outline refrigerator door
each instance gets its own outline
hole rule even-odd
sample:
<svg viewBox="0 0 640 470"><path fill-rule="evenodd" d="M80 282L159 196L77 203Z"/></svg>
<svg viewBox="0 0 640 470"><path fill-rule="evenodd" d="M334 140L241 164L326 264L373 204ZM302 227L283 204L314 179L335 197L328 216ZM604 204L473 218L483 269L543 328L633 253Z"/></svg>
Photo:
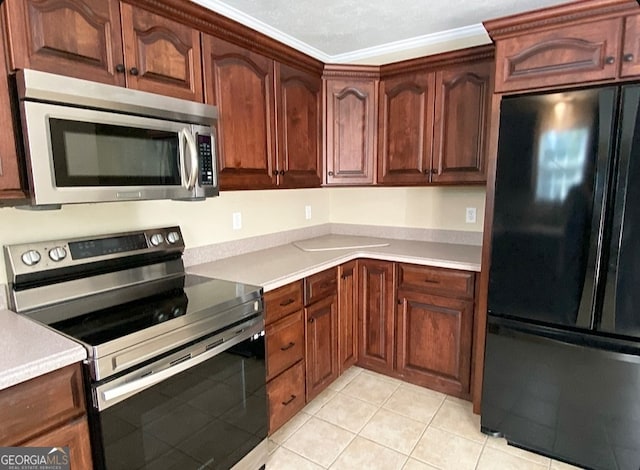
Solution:
<svg viewBox="0 0 640 470"><path fill-rule="evenodd" d="M613 203L613 212L611 244L607 269L606 286L602 314L598 326L599 330L628 337L640 338L640 115L639 111L640 95L640 86L623 87L622 102L622 117L620 126L618 171L615 180L615 199Z"/></svg>
<svg viewBox="0 0 640 470"><path fill-rule="evenodd" d="M602 233L604 225L602 208L606 201L615 105L618 92L616 88L603 88L559 93L508 97L502 100L497 165L488 306L490 314L544 324L591 329L594 321L594 288L598 280Z"/></svg>

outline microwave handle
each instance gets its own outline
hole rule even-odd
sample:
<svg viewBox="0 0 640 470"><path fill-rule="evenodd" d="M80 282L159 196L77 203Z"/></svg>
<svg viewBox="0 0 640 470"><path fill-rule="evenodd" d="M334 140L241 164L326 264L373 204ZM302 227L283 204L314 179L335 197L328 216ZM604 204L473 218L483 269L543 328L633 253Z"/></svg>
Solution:
<svg viewBox="0 0 640 470"><path fill-rule="evenodd" d="M198 149L194 138L189 128L183 128L179 133L179 155L180 161L181 181L183 186L190 191L194 189L197 181L199 161L198 160ZM186 159L184 142L186 141L191 159L190 172L187 179L186 170Z"/></svg>

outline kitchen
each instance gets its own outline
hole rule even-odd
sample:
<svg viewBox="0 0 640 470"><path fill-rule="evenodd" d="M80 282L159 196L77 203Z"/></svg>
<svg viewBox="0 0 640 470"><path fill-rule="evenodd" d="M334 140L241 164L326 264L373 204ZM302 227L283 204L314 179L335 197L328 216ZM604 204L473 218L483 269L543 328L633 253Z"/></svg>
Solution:
<svg viewBox="0 0 640 470"><path fill-rule="evenodd" d="M482 227L485 190L482 186L422 187L334 188L230 192L223 192L220 198L193 203L158 201L78 206L66 206L59 212L32 212L9 208L2 209L3 225L2 244L8 244L29 241L64 238L78 233L87 234L110 233L144 227L180 225L188 249L230 242L226 246L233 250L233 241L246 239L262 248L289 242L289 237L301 236L308 238L342 228L328 224L338 224L394 227L396 230L367 230L367 234L391 238L394 233L416 234L416 229L421 229L419 237L438 241L456 234L461 242L479 246ZM465 223L466 208L477 208L476 223ZM238 224L241 228L233 230L234 213L240 213ZM199 254L193 254L191 260L210 261ZM44 228L42 232L32 231L35 226ZM310 219L305 207L310 206Z"/></svg>

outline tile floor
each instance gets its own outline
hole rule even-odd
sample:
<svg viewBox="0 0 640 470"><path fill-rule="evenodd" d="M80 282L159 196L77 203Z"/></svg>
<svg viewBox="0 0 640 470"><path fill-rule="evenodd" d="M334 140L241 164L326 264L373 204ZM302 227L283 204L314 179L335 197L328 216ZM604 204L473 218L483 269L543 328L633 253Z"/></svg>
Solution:
<svg viewBox="0 0 640 470"><path fill-rule="evenodd" d="M475 470L565 470L577 468L509 446L504 439L487 437L479 432L480 418L471 412L471 403L353 366L347 371L270 438L270 455L266 466L267 470L378 470Z"/></svg>

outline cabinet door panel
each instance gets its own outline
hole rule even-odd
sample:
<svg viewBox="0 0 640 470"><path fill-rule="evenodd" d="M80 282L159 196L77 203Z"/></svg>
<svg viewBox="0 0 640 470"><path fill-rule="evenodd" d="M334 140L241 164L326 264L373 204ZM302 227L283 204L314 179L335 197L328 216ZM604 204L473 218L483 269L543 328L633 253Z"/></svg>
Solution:
<svg viewBox="0 0 640 470"><path fill-rule="evenodd" d="M319 394L327 385L337 378L338 374L337 355L337 321L336 296L332 295L315 303L305 309L306 329L306 353L305 357L306 369L306 397L308 402Z"/></svg>
<svg viewBox="0 0 640 470"><path fill-rule="evenodd" d="M266 386L269 409L269 434L272 434L304 407L305 403L305 374L304 361L300 361L295 365L285 371L274 379L269 381Z"/></svg>
<svg viewBox="0 0 640 470"><path fill-rule="evenodd" d="M623 42L622 57L621 76L624 77L640 75L640 14L625 18L624 40Z"/></svg>
<svg viewBox="0 0 640 470"><path fill-rule="evenodd" d="M449 67L436 73L436 105L434 128L434 154L432 182L482 182L486 180L485 159L487 144L486 134L489 127L492 74L493 66L492 61Z"/></svg>
<svg viewBox="0 0 640 470"><path fill-rule="evenodd" d="M357 278L357 265L356 261L351 261L340 266L338 274L339 276L338 301L338 361L340 374L358 361L358 330L357 326L358 322L358 307L357 302L358 298L357 291L358 287Z"/></svg>
<svg viewBox="0 0 640 470"><path fill-rule="evenodd" d="M118 85L124 85L125 79L124 74L116 72L116 64L123 64L122 42L120 24L119 4L117 0L6 0L7 17L11 68L16 69L28 68Z"/></svg>
<svg viewBox="0 0 640 470"><path fill-rule="evenodd" d="M207 103L218 106L220 115L219 128L219 158L220 186L222 190L237 189L256 189L273 188L276 184L274 120L273 99L273 80L274 66L273 61L265 57L211 36L203 36L205 97Z"/></svg>
<svg viewBox="0 0 640 470"><path fill-rule="evenodd" d="M378 182L385 184L423 184L428 182L431 165L434 99L434 73L423 72L381 81L380 96L378 163Z"/></svg>
<svg viewBox="0 0 640 470"><path fill-rule="evenodd" d="M123 2L121 6L123 37L125 48L125 61L127 69L127 86L133 88L189 100L203 102L202 85L202 73L200 43L200 33L192 28Z"/></svg>
<svg viewBox="0 0 640 470"><path fill-rule="evenodd" d="M267 376L267 380L270 380L300 360L304 358L304 324L303 313L302 310L267 326L265 330L266 334Z"/></svg>
<svg viewBox="0 0 640 470"><path fill-rule="evenodd" d="M377 100L375 96L376 82L366 82L335 80L327 80L327 144L327 169L327 184L373 184L375 180L374 170L375 154L375 124Z"/></svg>
<svg viewBox="0 0 640 470"><path fill-rule="evenodd" d="M278 123L279 186L287 188L320 187L322 180L322 156L321 149L322 139L321 78L279 63L277 81L277 115L276 119Z"/></svg>
<svg viewBox="0 0 640 470"><path fill-rule="evenodd" d="M473 302L466 301L412 292L400 291L398 297L402 303L402 308L398 312L398 332L397 369L400 374L413 382L447 393L466 398L469 397L471 344L473 317Z"/></svg>
<svg viewBox="0 0 640 470"><path fill-rule="evenodd" d="M528 34L499 41L496 46L496 91L501 92L538 88L616 78L622 29L620 18L600 21L553 29L537 33Z"/></svg>
<svg viewBox="0 0 640 470"><path fill-rule="evenodd" d="M359 262L359 317L359 364L383 373L389 373L393 371L394 342L394 292L393 263L384 261L364 260Z"/></svg>
<svg viewBox="0 0 640 470"><path fill-rule="evenodd" d="M76 420L62 426L22 444L22 446L33 447L69 447L69 461L71 469L89 469L93 468L89 434L89 429L86 416Z"/></svg>

